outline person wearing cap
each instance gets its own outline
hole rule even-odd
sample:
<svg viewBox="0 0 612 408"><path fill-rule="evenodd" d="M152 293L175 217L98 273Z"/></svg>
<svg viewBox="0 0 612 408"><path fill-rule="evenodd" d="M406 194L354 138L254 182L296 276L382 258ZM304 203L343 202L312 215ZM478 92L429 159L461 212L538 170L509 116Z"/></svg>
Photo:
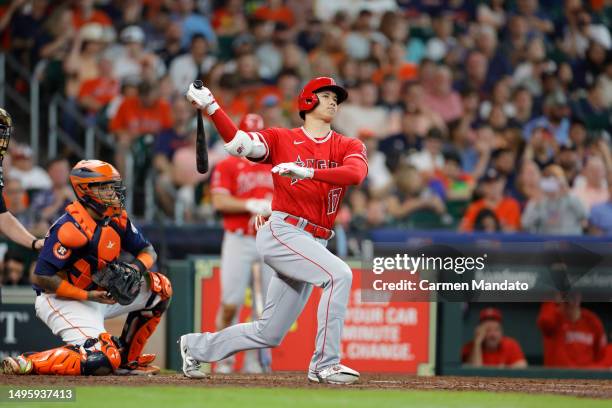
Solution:
<svg viewBox="0 0 612 408"><path fill-rule="evenodd" d="M82 26L72 41L70 52L64 62L64 68L66 79L66 91L67 96L72 97L76 97L83 81L99 76L99 65L98 61L101 54L107 46L109 38L105 33L105 28L101 25L97 23L89 23ZM70 97L69 103L73 101Z"/></svg>
<svg viewBox="0 0 612 408"><path fill-rule="evenodd" d="M15 147L11 153L11 166L9 172L9 177L19 180L22 187L26 190L46 190L52 187L52 183L50 178L46 171L41 167L35 164L32 156L33 152L30 146L21 144Z"/></svg>
<svg viewBox="0 0 612 408"><path fill-rule="evenodd" d="M130 76L147 77L148 80L155 80L160 78L166 73L166 67L160 58L155 54L149 53L145 48L144 44L146 40L144 30L140 27L136 25L130 25L123 29L120 34L120 39L123 44L119 49L114 51L119 55L113 56L114 63L113 68L113 76L120 80Z"/></svg>
<svg viewBox="0 0 612 408"><path fill-rule="evenodd" d="M505 179L497 170L490 168L480 180L483 197L480 199L471 203L468 207L461 222L460 231L469 232L473 231L476 217L483 208L488 208L494 211L501 224L502 231L507 232L517 231L520 227L521 212L519 203L514 198L504 195Z"/></svg>
<svg viewBox="0 0 612 408"><path fill-rule="evenodd" d="M567 143L569 139L569 134L570 122L568 117L570 112L568 106L568 100L564 93L560 91L556 91L546 96L544 103L544 115L531 120L525 126L523 130L523 137L527 142L532 137L534 129L538 127L546 128L554 137L558 144L562 144Z"/></svg>
<svg viewBox="0 0 612 408"><path fill-rule="evenodd" d="M463 346L462 353L462 361L466 364L476 367L491 366L502 368L523 368L527 367L527 362L520 345L515 339L503 335L502 319L502 315L499 309L491 307L483 309L480 313L479 323L475 330L474 339Z"/></svg>
<svg viewBox="0 0 612 408"><path fill-rule="evenodd" d="M556 302L546 302L542 304L536 323L542 332L544 353L544 366L548 367L577 368L587 368L602 367L607 346L607 340L604 327L599 317L591 311L581 306L582 298L580 292L563 295L559 294Z"/></svg>

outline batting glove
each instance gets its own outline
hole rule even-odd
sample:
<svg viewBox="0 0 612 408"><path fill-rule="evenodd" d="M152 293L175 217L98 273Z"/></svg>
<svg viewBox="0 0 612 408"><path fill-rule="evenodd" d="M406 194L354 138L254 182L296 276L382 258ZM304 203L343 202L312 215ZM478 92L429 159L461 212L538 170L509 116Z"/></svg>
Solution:
<svg viewBox="0 0 612 408"><path fill-rule="evenodd" d="M212 115L219 107L219 106L211 92L208 88L204 87L197 89L192 82L186 94L186 98L190 101L192 105L198 109L206 109L207 114Z"/></svg>
<svg viewBox="0 0 612 408"><path fill-rule="evenodd" d="M311 179L314 174L314 169L301 166L293 162L288 162L279 164L273 167L272 173L276 173L282 176L298 179Z"/></svg>
<svg viewBox="0 0 612 408"><path fill-rule="evenodd" d="M271 214L271 203L269 200L261 199L248 199L245 204L246 209L251 213L255 215L263 215L265 218Z"/></svg>

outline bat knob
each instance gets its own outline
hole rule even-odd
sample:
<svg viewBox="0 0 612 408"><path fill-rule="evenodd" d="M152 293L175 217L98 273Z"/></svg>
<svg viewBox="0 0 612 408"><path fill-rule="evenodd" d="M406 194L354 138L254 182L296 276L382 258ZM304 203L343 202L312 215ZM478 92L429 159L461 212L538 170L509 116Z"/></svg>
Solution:
<svg viewBox="0 0 612 408"><path fill-rule="evenodd" d="M193 83L194 87L197 89L202 89L203 87L203 82L200 80L195 80Z"/></svg>

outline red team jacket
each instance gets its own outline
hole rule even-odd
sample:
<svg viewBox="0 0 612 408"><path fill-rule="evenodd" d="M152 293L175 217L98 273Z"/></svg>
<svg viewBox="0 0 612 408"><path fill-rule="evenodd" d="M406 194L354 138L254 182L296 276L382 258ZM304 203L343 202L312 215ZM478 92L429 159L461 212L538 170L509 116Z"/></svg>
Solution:
<svg viewBox="0 0 612 408"><path fill-rule="evenodd" d="M234 197L242 199L272 199L273 191L273 182L271 170L272 166L254 163L244 159L230 156L217 164L212 175L211 192L216 193L227 193ZM252 215L246 212L244 213L231 213L223 214L223 218L224 230L232 232L240 231L246 233L253 229L248 227Z"/></svg>
<svg viewBox="0 0 612 408"><path fill-rule="evenodd" d="M326 137L317 140L306 134L303 128L286 129L282 128L270 128L259 132L250 132L259 136L266 147L266 153L263 158L250 160L274 165L286 162L293 162L309 168L322 169L338 167L348 158L355 157L362 159L367 167L367 154L365 146L361 141L344 136L332 130ZM272 210L285 212L298 217L302 217L318 225L329 229L333 228L334 221L338 213L339 206L348 186L332 185L321 181L292 179L274 174L274 193L272 205Z"/></svg>
<svg viewBox="0 0 612 408"><path fill-rule="evenodd" d="M605 331L599 318L589 310L582 308L580 318L575 322L569 321L555 303L549 302L542 305L538 319L538 324L543 333L544 345L544 365L551 367L597 367L603 364L603 360L607 343Z"/></svg>

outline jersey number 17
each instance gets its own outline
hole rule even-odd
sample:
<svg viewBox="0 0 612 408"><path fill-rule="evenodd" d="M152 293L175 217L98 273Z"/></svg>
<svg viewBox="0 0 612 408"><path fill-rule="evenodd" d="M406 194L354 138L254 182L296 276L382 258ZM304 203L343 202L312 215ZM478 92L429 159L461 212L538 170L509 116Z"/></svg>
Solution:
<svg viewBox="0 0 612 408"><path fill-rule="evenodd" d="M328 207L327 214L329 215L333 214L337 211L342 191L342 188L333 188L335 189L331 189L328 193Z"/></svg>

